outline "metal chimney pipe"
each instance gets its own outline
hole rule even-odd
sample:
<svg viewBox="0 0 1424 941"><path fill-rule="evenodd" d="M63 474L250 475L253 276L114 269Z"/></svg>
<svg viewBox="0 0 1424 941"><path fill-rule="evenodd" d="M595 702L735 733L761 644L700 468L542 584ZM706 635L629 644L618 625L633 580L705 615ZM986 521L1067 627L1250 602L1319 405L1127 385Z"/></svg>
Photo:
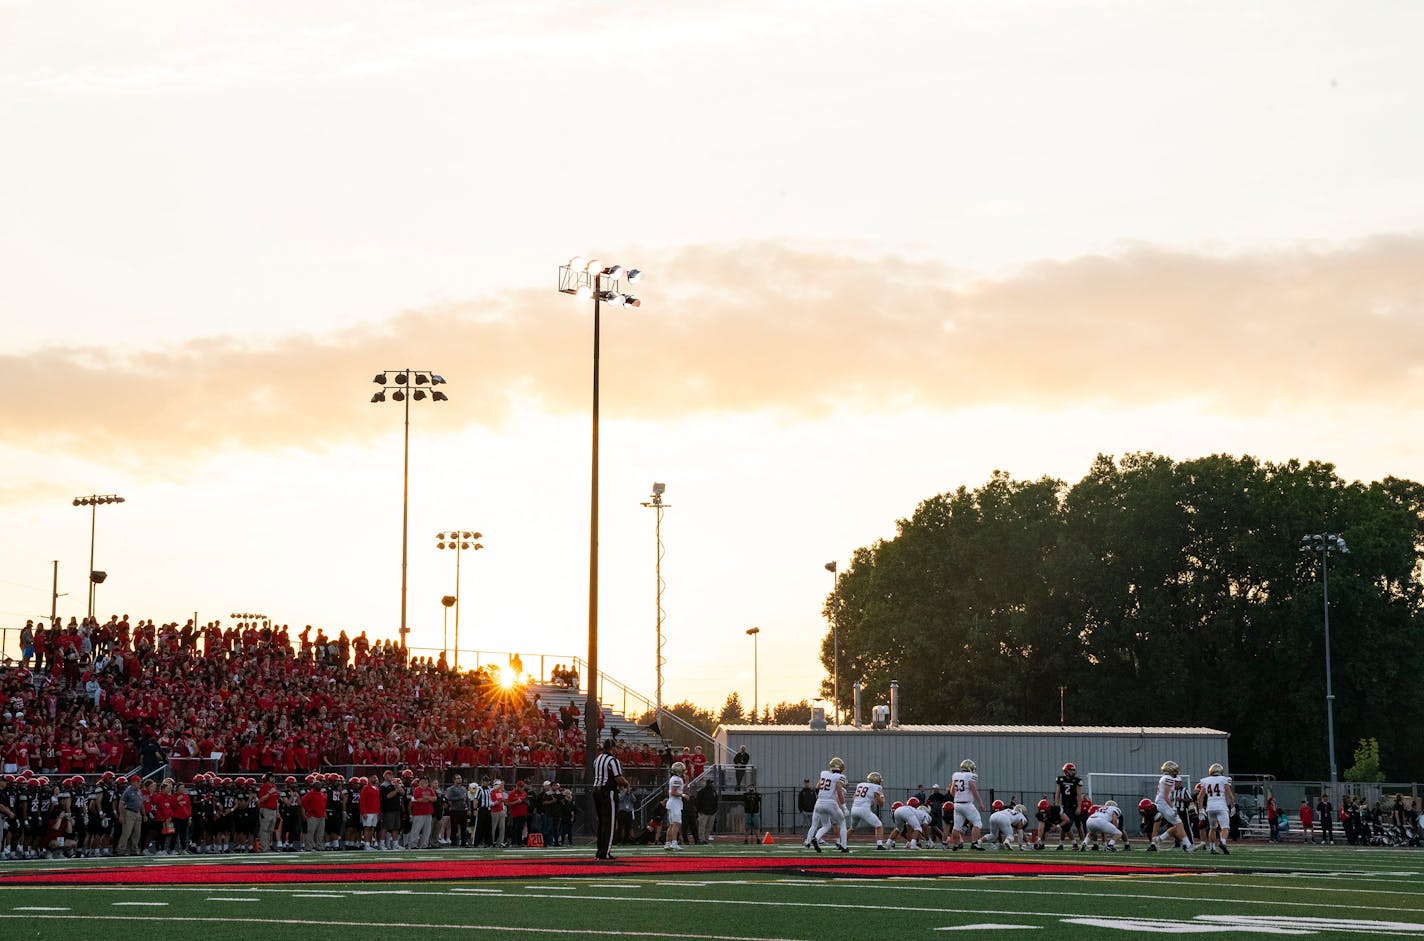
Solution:
<svg viewBox="0 0 1424 941"><path fill-rule="evenodd" d="M899 717L898 713L899 697L899 685L897 680L890 681L890 725L893 729L899 727Z"/></svg>
<svg viewBox="0 0 1424 941"><path fill-rule="evenodd" d="M860 728L862 724L861 717L861 698L862 688L860 680L856 680L853 684L853 724L856 728Z"/></svg>

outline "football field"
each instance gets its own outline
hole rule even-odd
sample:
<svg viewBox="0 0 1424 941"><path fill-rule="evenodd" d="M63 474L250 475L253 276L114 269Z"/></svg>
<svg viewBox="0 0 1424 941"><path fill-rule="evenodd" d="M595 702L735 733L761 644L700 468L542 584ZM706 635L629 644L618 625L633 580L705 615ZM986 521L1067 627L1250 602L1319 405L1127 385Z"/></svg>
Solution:
<svg viewBox="0 0 1424 941"><path fill-rule="evenodd" d="M595 864L588 846L547 850L284 854L0 863L0 912L6 938L121 940L147 938L367 939L421 932L425 937L514 938L668 938L725 941L826 941L838 938L924 939L962 937L1105 938L1160 934L1369 936L1424 937L1424 857L1418 849L1243 846L1229 856L1171 853L877 851L861 844L852 855L811 853L798 844L772 846L719 845L685 848L675 855L653 848L621 848L616 862Z"/></svg>

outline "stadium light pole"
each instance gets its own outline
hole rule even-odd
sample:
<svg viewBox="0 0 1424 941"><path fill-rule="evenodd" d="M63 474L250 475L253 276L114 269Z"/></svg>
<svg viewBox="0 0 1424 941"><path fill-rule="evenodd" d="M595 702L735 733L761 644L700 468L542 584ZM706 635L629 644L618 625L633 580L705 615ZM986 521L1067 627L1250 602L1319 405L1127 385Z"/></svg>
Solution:
<svg viewBox="0 0 1424 941"><path fill-rule="evenodd" d="M829 615L833 632L833 707L835 724L840 726L839 699L839 682L838 678L839 658L838 619L835 615L834 602L834 596L837 589L837 562L833 560L825 564L825 569L832 574L832 596Z"/></svg>
<svg viewBox="0 0 1424 941"><path fill-rule="evenodd" d="M388 384L392 389L391 400L404 404L404 457L400 626L401 651L407 650L407 592L408 536L409 456L410 405L412 400L423 401L428 395L433 402L448 401L447 394L433 387L447 383L444 377L428 370L399 369L382 371L374 377L373 382L383 387L370 398L372 403L385 403ZM432 387L427 394L426 384Z"/></svg>
<svg viewBox="0 0 1424 941"><path fill-rule="evenodd" d="M666 485L661 482L653 482L651 499L640 503L642 507L655 509L655 537L656 543L655 576L655 721L660 722L662 698L664 657L663 652L664 643L662 630L664 615L661 599L664 584L661 574L661 562L664 555L664 548L660 532L664 511L671 506L663 502Z"/></svg>
<svg viewBox="0 0 1424 941"><path fill-rule="evenodd" d="M1333 721L1333 693L1331 675L1331 653L1329 619L1328 578L1328 559L1331 552L1348 554L1349 550L1342 536L1331 533L1316 533L1303 536L1299 547L1302 553L1319 554L1322 568L1326 694L1328 746L1331 793L1338 793L1338 783Z"/></svg>
<svg viewBox="0 0 1424 941"><path fill-rule="evenodd" d="M759 678L758 647L760 630L759 626L753 626L744 632L753 637L754 651L754 703L752 713L753 720L752 724L755 724L759 708Z"/></svg>
<svg viewBox="0 0 1424 941"><path fill-rule="evenodd" d="M448 657L448 616L450 607L456 603L457 597L449 594L441 597L441 603L443 607L443 620L442 651Z"/></svg>
<svg viewBox="0 0 1424 941"><path fill-rule="evenodd" d="M585 720L586 729L585 774L587 783L592 786L594 760L598 750L596 714L599 710L597 694L599 681L598 660L598 568L599 450L599 357L601 304L606 302L613 306L641 307L640 299L622 292L621 282L635 283L642 279L642 271L615 264L607 266L596 259L586 259L576 256L558 269L558 291L585 300L591 298L593 303L592 409L591 442L588 644L588 669Z"/></svg>
<svg viewBox="0 0 1424 941"><path fill-rule="evenodd" d="M477 532L453 530L447 533L443 532L437 534L436 549L454 550L456 554L456 591L454 597L455 623L453 668L458 672L459 640L460 600L462 596L460 585L460 567L461 553L466 550L473 551L481 550L485 547L475 540L483 538L482 533Z"/></svg>
<svg viewBox="0 0 1424 941"><path fill-rule="evenodd" d="M111 494L104 495L93 494L86 496L73 498L73 506L87 506L91 508L91 538L89 570L88 579L89 583L87 613L89 618L93 618L95 610L95 587L106 575L96 580L96 573L94 567L94 562L97 506L126 502L124 497Z"/></svg>

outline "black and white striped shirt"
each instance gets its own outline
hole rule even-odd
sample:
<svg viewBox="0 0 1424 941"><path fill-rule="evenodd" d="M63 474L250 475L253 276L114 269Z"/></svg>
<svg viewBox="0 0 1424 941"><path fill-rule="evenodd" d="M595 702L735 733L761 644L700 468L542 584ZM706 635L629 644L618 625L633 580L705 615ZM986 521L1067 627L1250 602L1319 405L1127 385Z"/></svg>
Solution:
<svg viewBox="0 0 1424 941"><path fill-rule="evenodd" d="M622 775L621 763L614 755L607 753L601 753L596 758L594 766L594 776L593 787L609 789L616 785L616 778Z"/></svg>

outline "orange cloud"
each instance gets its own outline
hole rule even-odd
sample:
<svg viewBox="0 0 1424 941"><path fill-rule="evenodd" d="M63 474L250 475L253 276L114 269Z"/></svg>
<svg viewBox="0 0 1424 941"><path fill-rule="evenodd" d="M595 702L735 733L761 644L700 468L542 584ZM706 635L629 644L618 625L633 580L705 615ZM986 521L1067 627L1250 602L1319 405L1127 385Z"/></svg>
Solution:
<svg viewBox="0 0 1424 941"><path fill-rule="evenodd" d="M1138 404L1192 398L1227 412L1251 414L1286 403L1376 402L1387 408L1418 404L1424 353L1424 236L1396 236L1338 248L1213 255L1137 245L1109 254L1034 264L1005 277L970 279L943 263L759 243L694 247L649 259L641 309L606 309L602 318L603 414L608 418L666 418L696 413L774 410L811 416L832 409L956 408L994 403L1046 407L1085 402ZM551 412L584 411L589 403L591 328L589 305L555 293L551 285L400 314L381 324L255 346L234 336L197 339L181 346L137 352L75 346L0 356L13 395L0 402L0 443L134 459L235 447L319 446L389 432L369 401L375 371L402 366L434 369L449 378L449 404L419 404L426 429L500 423L516 398L536 401Z"/></svg>

